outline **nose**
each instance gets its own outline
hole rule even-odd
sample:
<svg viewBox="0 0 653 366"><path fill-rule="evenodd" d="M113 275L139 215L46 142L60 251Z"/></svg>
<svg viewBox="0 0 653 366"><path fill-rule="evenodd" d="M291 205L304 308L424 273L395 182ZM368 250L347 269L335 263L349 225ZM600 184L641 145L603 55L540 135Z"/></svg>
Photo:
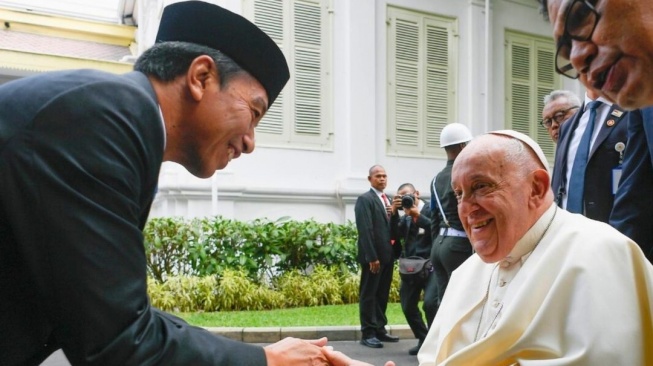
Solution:
<svg viewBox="0 0 653 366"><path fill-rule="evenodd" d="M248 154L252 153L254 151L255 147L255 133L253 128L244 136L243 141L243 153Z"/></svg>
<svg viewBox="0 0 653 366"><path fill-rule="evenodd" d="M590 65L592 61L596 58L598 52L598 48L591 40L583 41L572 40L572 44L570 54L570 61L573 67L577 70L579 74L587 74L590 70Z"/></svg>

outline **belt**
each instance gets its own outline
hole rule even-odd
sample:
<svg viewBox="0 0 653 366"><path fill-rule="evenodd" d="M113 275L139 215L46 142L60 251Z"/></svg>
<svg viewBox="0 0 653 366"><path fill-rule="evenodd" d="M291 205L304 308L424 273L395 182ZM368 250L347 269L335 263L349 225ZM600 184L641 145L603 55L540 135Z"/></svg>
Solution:
<svg viewBox="0 0 653 366"><path fill-rule="evenodd" d="M444 236L463 237L467 237L467 235L465 231L458 230L454 228L441 228L439 232L439 235Z"/></svg>

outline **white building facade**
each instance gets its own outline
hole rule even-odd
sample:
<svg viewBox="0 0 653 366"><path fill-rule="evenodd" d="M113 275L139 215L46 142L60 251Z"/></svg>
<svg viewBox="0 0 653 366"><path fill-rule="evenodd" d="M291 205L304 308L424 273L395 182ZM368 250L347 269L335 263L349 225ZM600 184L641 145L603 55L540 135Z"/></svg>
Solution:
<svg viewBox="0 0 653 366"><path fill-rule="evenodd" d="M369 189L368 170L374 163L384 166L388 175L387 193L393 194L401 183L412 182L424 197L428 197L430 180L445 166L446 157L439 145L439 132L449 122L462 122L476 135L492 130L508 128L525 132L540 142L552 163L554 147L547 133L538 123L541 117L542 97L555 89L571 90L582 96L583 90L579 83L559 77L553 69L554 46L550 26L538 12L536 0L264 0L215 0L214 2L251 19L269 34L282 48L291 68L291 80L257 129L255 152L231 162L227 168L204 180L193 177L177 164L164 162L151 216L198 217L216 215L242 220L286 217L341 223L354 219L353 208L356 198ZM138 26L136 54L152 44L163 7L174 1L137 0L133 16Z"/></svg>

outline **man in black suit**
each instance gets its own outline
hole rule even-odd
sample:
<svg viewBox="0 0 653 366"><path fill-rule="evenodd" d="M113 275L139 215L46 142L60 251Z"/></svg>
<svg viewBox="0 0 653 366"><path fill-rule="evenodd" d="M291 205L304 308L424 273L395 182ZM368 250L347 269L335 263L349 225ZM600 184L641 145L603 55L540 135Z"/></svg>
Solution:
<svg viewBox="0 0 653 366"><path fill-rule="evenodd" d="M571 212L580 213L590 218L607 223L611 212L620 177L624 151L627 143L627 124L624 117L627 113L622 108L594 95L590 89L583 105L571 119L562 125L559 140L556 148L555 163L552 180L552 188L556 196L557 205ZM577 155L583 148L583 137L590 143L585 148L587 158L585 167L578 163ZM591 106L596 106L593 130L588 131L587 126L592 124L590 119L592 115Z"/></svg>
<svg viewBox="0 0 653 366"><path fill-rule="evenodd" d="M359 307L362 337L361 344L373 348L383 348L382 341L391 342L398 342L399 338L388 334L386 328L387 322L386 311L392 279L394 266L394 257L391 236L390 217L394 210L391 204L391 198L387 197L383 191L387 184L387 176L384 168L379 165L374 165L369 169L368 180L371 186L369 191L359 196L355 204L355 216L358 233L358 252L357 259L361 266L361 275L359 297Z"/></svg>
<svg viewBox="0 0 653 366"><path fill-rule="evenodd" d="M310 341L288 338L265 348L219 337L151 307L146 292L146 265L142 232L156 188L161 162L176 161L197 177L208 177L237 157L254 150L254 129L290 77L285 58L273 40L246 19L210 3L195 1L174 3L164 9L156 45L144 53L135 64L135 72L121 76L90 70L79 70L47 73L0 85L0 323L3 334L0 338L0 365L38 365L50 354L61 347L71 364L98 365L320 365L341 362L360 364L324 347L326 339Z"/></svg>
<svg viewBox="0 0 653 366"><path fill-rule="evenodd" d="M392 203L395 211L391 218L391 226L396 235L396 240L394 245L403 257L420 257L424 259L430 259L431 251L431 211L430 206L420 199L419 191L410 182L400 185ZM403 313L414 335L418 340L418 344L409 350L409 355L417 355L418 351L427 335L428 327L418 306L419 302L428 283L436 280L432 270L426 279L415 276L409 279L402 278L400 288L400 299ZM405 214L401 218L397 212L401 208ZM428 319L427 313L428 324L432 322L432 318ZM412 206L407 204L412 201ZM413 199L404 199L404 197Z"/></svg>

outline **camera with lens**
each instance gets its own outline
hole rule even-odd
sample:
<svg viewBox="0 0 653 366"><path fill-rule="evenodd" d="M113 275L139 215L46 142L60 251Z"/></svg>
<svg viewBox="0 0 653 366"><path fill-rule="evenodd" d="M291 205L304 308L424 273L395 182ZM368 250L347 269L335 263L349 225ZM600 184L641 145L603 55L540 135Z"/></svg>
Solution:
<svg viewBox="0 0 653 366"><path fill-rule="evenodd" d="M412 208L415 204L415 198L414 194L407 194L402 196L401 201L402 208L407 209Z"/></svg>

